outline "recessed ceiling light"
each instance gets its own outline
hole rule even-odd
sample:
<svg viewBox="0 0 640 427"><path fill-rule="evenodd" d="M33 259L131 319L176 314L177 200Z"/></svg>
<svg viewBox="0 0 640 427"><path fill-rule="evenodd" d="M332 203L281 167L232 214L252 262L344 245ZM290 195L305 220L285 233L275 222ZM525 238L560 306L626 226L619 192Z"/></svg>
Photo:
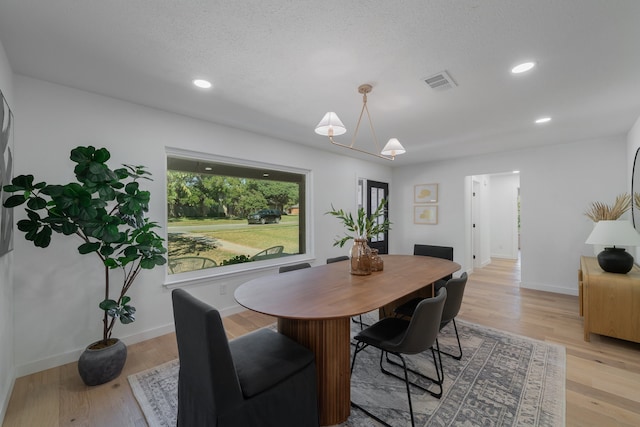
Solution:
<svg viewBox="0 0 640 427"><path fill-rule="evenodd" d="M546 123L551 121L551 118L549 117L543 117L538 119L534 122L537 124L541 124Z"/></svg>
<svg viewBox="0 0 640 427"><path fill-rule="evenodd" d="M512 171L513 174L517 174L521 171L517 170Z"/></svg>
<svg viewBox="0 0 640 427"><path fill-rule="evenodd" d="M212 169L212 167L205 167L206 172L207 171L211 171Z"/></svg>
<svg viewBox="0 0 640 427"><path fill-rule="evenodd" d="M511 72L515 74L523 73L530 70L536 66L535 62L524 62L512 68Z"/></svg>
<svg viewBox="0 0 640 427"><path fill-rule="evenodd" d="M212 85L209 81L201 79L195 79L194 81L193 79L193 84L199 88L208 89L212 87Z"/></svg>

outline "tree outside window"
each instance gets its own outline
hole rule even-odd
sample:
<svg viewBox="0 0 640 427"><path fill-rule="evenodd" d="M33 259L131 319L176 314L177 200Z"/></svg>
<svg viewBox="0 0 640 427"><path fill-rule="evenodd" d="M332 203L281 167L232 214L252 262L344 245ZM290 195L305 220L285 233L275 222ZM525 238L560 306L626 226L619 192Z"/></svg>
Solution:
<svg viewBox="0 0 640 427"><path fill-rule="evenodd" d="M169 156L167 166L168 274L176 274L247 262L257 262L290 255L305 253L304 210L304 196L305 174L196 159L173 158Z"/></svg>

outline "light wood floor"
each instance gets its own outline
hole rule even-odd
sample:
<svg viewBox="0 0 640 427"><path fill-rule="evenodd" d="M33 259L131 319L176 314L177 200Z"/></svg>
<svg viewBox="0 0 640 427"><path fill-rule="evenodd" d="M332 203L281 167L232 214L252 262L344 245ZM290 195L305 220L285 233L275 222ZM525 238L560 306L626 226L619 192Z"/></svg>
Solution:
<svg viewBox="0 0 640 427"><path fill-rule="evenodd" d="M592 335L590 344L583 340L582 320L579 316L577 297L528 290L519 288L520 264L510 260L494 259L489 266L475 271L470 277L459 318L472 322L563 345L567 352L566 377L566 426L640 426L640 344ZM147 426L128 384L128 375L176 358L177 352L174 334L170 334L130 346L126 365L120 377L109 384L88 388L81 382L74 363L17 379L4 421L3 427L26 426ZM272 318L251 312L244 312L223 319L229 337L235 337L273 322Z"/></svg>

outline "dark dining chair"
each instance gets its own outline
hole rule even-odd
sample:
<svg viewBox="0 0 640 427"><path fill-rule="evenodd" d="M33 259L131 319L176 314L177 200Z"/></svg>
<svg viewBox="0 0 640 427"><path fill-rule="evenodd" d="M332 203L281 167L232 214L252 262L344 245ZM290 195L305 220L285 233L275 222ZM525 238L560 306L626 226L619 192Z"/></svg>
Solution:
<svg viewBox="0 0 640 427"><path fill-rule="evenodd" d="M453 324L457 340L459 351L458 356L441 350L442 353L460 361L462 357L462 349L455 319L459 312L468 278L466 271L457 278L449 279L444 285L440 286L436 285L436 291L443 287L447 289L447 299L445 303L439 329L441 330L449 323ZM397 315L411 317L415 311L415 308L422 299L420 298L415 298L397 307L393 312Z"/></svg>
<svg viewBox="0 0 640 427"><path fill-rule="evenodd" d="M453 261L454 257L454 251L453 247L432 245L420 244L414 244L414 255L429 256L448 260ZM444 284L448 280L452 278L452 275L448 275L436 283Z"/></svg>
<svg viewBox="0 0 640 427"><path fill-rule="evenodd" d="M310 350L285 336L267 328L258 330L228 342L219 311L181 289L174 289L172 293L175 327L180 365L178 383L178 404L177 427L208 426L224 427L247 426L319 426L315 356Z"/></svg>
<svg viewBox="0 0 640 427"><path fill-rule="evenodd" d="M429 393L439 399L442 395L442 385L444 378L440 354L437 350L438 344L437 339L440 322L447 294L446 288L441 288L434 298L428 298L419 302L410 320L396 317L383 318L357 334L354 338L357 343L353 356L351 368L352 374L355 364L357 355L368 346L372 346L381 350L380 359L380 368L383 373L404 380L406 387L412 426L415 426L410 387L413 386ZM403 355L413 355L419 353L431 349L433 361L437 375L439 381L433 381L440 391L436 392L409 380L408 372L420 373L414 370L409 369ZM388 361L391 354L401 360L404 376L400 376L384 367L385 356ZM356 403L351 404L358 408L374 419L386 425L390 425Z"/></svg>
<svg viewBox="0 0 640 427"><path fill-rule="evenodd" d="M285 266L281 266L279 269L279 273L282 273L296 270L305 268L309 268L311 267L310 263L301 263L292 265Z"/></svg>
<svg viewBox="0 0 640 427"><path fill-rule="evenodd" d="M346 261L349 260L349 257L345 255L341 256L340 256L329 258L327 258L326 263L329 264L342 261Z"/></svg>

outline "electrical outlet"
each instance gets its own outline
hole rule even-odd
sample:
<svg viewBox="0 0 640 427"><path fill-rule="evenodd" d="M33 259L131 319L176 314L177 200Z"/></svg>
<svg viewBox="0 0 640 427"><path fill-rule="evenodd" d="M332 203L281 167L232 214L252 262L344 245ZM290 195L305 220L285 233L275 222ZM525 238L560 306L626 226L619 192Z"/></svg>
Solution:
<svg viewBox="0 0 640 427"><path fill-rule="evenodd" d="M220 295L226 295L227 291L227 287L226 284L222 284L221 286L220 284Z"/></svg>

